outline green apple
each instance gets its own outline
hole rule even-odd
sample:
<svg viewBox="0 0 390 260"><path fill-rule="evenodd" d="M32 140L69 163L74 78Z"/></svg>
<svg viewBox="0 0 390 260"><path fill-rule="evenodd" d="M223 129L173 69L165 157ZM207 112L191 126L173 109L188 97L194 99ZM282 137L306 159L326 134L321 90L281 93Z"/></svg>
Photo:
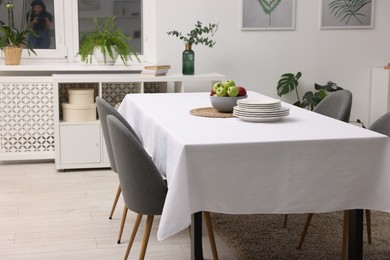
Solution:
<svg viewBox="0 0 390 260"><path fill-rule="evenodd" d="M231 86L235 86L235 82L232 80L226 80L223 84L226 90Z"/></svg>
<svg viewBox="0 0 390 260"><path fill-rule="evenodd" d="M218 88L217 89L215 92L218 97L223 97L227 95L227 91L223 86Z"/></svg>
<svg viewBox="0 0 390 260"><path fill-rule="evenodd" d="M234 86L230 86L227 91L228 96L232 97L236 97L238 95L239 91L238 87Z"/></svg>
<svg viewBox="0 0 390 260"><path fill-rule="evenodd" d="M219 87L223 87L224 85L222 82L218 82L214 84L212 88L215 93L216 91Z"/></svg>

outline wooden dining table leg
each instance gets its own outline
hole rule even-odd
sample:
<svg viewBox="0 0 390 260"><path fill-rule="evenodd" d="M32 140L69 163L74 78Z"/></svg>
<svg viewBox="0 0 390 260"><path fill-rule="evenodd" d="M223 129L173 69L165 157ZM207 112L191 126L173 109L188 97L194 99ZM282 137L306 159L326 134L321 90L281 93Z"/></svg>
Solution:
<svg viewBox="0 0 390 260"><path fill-rule="evenodd" d="M350 210L349 213L349 221L348 244L348 259L351 260L362 260L363 258L363 210L361 209L357 209L355 210Z"/></svg>
<svg viewBox="0 0 390 260"><path fill-rule="evenodd" d="M192 213L191 232L191 259L194 260L203 260L202 237L202 212L197 212L193 214Z"/></svg>

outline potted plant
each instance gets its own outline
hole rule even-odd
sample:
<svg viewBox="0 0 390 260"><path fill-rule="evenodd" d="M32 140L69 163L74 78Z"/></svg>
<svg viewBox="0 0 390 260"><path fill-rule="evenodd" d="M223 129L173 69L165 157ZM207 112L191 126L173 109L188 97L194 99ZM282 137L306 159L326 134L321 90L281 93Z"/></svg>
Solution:
<svg viewBox="0 0 390 260"><path fill-rule="evenodd" d="M194 53L192 49L192 45L196 45L200 44L205 45L211 48L215 45L216 42L208 38L213 36L218 29L218 24L213 24L209 23L207 26L203 26L201 21L196 21L195 28L185 35L183 33L173 30L166 33L169 35L176 36L185 43L185 49L182 56L183 56L182 71L184 75L194 75L194 67L195 57ZM211 35L206 37L205 35Z"/></svg>
<svg viewBox="0 0 390 260"><path fill-rule="evenodd" d="M338 86L335 82L329 81L325 85L321 85L316 83L314 84L315 92L311 91L308 91L303 95L301 100L298 89L299 80L302 75L302 72L298 72L294 75L293 73L287 73L283 74L278 82L277 87L277 91L278 97L289 93L295 90L297 98L297 100L294 105L304 108L308 108L312 110L326 97L328 92L332 92L344 89Z"/></svg>
<svg viewBox="0 0 390 260"><path fill-rule="evenodd" d="M19 65L23 48L27 49L30 55L30 51L36 54L32 47L28 41L28 34L35 34L35 32L28 28L23 30L19 30L14 27L13 12L13 3L8 2L6 6L8 14L8 24L7 24L0 20L0 31L2 35L0 39L0 49L4 51L5 63L7 65Z"/></svg>
<svg viewBox="0 0 390 260"><path fill-rule="evenodd" d="M98 60L99 64L114 65L116 60L119 55L124 65L128 65L128 61L132 60L132 55L140 62L136 52L129 44L131 39L129 36L125 35L121 29L116 26L115 16L110 16L104 20L100 20L95 17L93 21L95 25L95 30L83 37L80 43L79 53L77 54L81 56L81 60L87 63L92 63L92 54ZM99 58L99 54L101 54L101 59Z"/></svg>

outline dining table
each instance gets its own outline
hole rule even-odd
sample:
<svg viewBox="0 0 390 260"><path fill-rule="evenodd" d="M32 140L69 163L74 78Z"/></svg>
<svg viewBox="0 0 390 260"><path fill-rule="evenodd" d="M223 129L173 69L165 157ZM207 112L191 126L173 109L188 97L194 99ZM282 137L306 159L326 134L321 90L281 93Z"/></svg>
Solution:
<svg viewBox="0 0 390 260"><path fill-rule="evenodd" d="M256 120L248 121L228 113L211 112L210 93L204 92L187 93L137 94L127 94L118 109L134 129L146 150L167 180L168 191L157 234L158 240L164 240L192 225L191 259L203 259L201 244L201 212L205 211L232 214L281 214L320 213L350 210L348 254L349 259L362 259L363 251L363 228L362 209L390 212L390 142L388 137L361 127L334 119L281 101L281 106L289 111L287 116L279 117L272 121ZM278 99L249 90L247 100L257 101Z"/></svg>

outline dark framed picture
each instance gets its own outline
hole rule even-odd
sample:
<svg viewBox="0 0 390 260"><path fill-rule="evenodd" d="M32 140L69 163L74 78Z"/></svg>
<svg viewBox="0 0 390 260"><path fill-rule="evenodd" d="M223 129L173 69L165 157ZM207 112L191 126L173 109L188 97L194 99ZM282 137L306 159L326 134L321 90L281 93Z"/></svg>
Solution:
<svg viewBox="0 0 390 260"><path fill-rule="evenodd" d="M242 0L242 9L241 30L295 30L295 4L296 0Z"/></svg>
<svg viewBox="0 0 390 260"><path fill-rule="evenodd" d="M321 8L320 12L321 16L320 23L320 29L348 29L373 28L374 10L374 0L321 0Z"/></svg>

